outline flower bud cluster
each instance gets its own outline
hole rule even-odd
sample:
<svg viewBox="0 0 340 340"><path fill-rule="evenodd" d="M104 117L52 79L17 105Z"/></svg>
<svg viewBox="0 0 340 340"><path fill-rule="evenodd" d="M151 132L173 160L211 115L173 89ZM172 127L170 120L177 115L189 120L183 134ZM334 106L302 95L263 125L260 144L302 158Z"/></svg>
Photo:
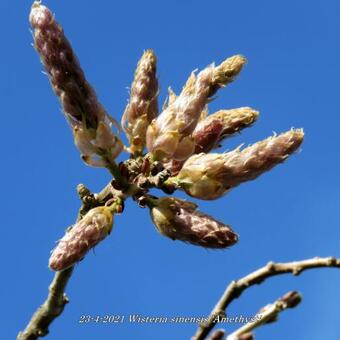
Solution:
<svg viewBox="0 0 340 340"><path fill-rule="evenodd" d="M72 227L59 242L51 255L49 265L52 270L64 270L78 262L96 245L111 232L114 213L122 212L123 200L130 196L142 207L149 206L151 217L159 232L169 238L208 248L224 248L234 245L238 240L238 236L229 226L198 210L196 204L173 197L157 198L148 194L149 188L159 188L169 195L179 188L193 197L205 200L217 199L239 184L252 180L283 162L300 147L304 137L303 129L294 129L268 138L243 149L239 147L232 151L221 153L208 153L220 145L223 140L250 126L257 120L259 113L250 107L244 107L219 111L208 115L208 105L219 89L229 84L238 76L247 60L242 56L236 55L227 59L218 65L212 64L201 71L192 73L178 96L169 88L168 98L158 115L158 99L159 87L156 72L157 58L152 50L145 51L138 63L130 91L130 98L123 115L121 123L130 145L124 149L131 154L129 159L118 164L114 161L124 148L121 139L111 130L114 124L119 131L120 126L105 110L98 100L95 91L87 81L76 56L60 25L56 21L51 11L39 1L34 1L29 18L33 30L34 44L47 73L54 91L60 100L65 115L73 131L75 143L82 155L83 160L89 165L107 167L114 178L108 188L104 199L96 202L96 196L83 189L80 196L91 198L83 207L85 216ZM114 197L122 201L118 207L104 205ZM286 302L294 304L295 300L289 295ZM147 155L143 154L145 146L149 149Z"/></svg>

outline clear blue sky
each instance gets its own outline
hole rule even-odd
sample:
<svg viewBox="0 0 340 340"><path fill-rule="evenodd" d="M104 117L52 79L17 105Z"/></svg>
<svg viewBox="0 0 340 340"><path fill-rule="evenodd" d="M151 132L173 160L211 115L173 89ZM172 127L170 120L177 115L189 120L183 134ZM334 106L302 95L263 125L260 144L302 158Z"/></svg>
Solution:
<svg viewBox="0 0 340 340"><path fill-rule="evenodd" d="M120 325L78 324L81 315L126 315L137 313L149 316L207 316L228 282L244 275L271 260L284 261L329 255L340 256L339 201L339 153L340 3L336 1L303 0L299 1L178 1L64 1L50 0L45 2L55 13L72 43L90 82L94 85L101 100L111 114L119 119L128 98L128 90L136 63L145 48L153 48L158 56L162 101L170 84L177 93L191 71L238 53L244 54L250 61L236 82L221 92L210 106L211 110L251 105L260 111L260 118L254 126L225 144L225 150L243 143L248 144L293 127L304 127L306 135L302 150L285 164L255 181L241 186L219 201L200 203L201 209L232 225L240 235L240 243L227 251L211 251L169 240L159 235L149 220L148 212L128 203L124 214L116 218L113 233L76 268L67 290L71 301L64 313L51 327L48 339L189 339L196 329L194 324L137 325L126 322ZM2 339L13 339L45 297L53 274L47 267L49 253L68 225L73 224L79 204L75 189L77 183L84 183L94 190L98 190L110 179L105 170L86 167L80 160L68 127L31 43L28 18L31 1L4 0L0 3L2 40L1 67L2 162L1 171L1 254L2 278L0 282ZM248 291L229 308L230 315L253 315L261 307L293 289L301 291L305 299L299 307L281 314L280 322L260 328L256 333L258 339L340 339L339 296L340 270L323 269L306 273L299 277L277 277Z"/></svg>

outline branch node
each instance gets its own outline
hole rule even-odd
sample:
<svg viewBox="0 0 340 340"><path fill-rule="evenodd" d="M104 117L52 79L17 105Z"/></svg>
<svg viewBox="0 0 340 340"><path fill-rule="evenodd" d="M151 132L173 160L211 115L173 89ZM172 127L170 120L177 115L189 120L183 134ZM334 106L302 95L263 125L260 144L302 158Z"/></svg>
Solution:
<svg viewBox="0 0 340 340"><path fill-rule="evenodd" d="M81 200L83 201L85 197L91 195L91 191L83 184L82 185L81 183L77 185L77 192Z"/></svg>
<svg viewBox="0 0 340 340"><path fill-rule="evenodd" d="M337 259L334 257L329 257L327 260L327 262L328 266L332 266L337 264Z"/></svg>
<svg viewBox="0 0 340 340"><path fill-rule="evenodd" d="M302 271L302 267L298 266L297 266L292 269L292 273L294 276L298 276L301 272Z"/></svg>
<svg viewBox="0 0 340 340"><path fill-rule="evenodd" d="M69 303L70 301L67 295L64 293L63 296L63 303L64 305Z"/></svg>
<svg viewBox="0 0 340 340"><path fill-rule="evenodd" d="M266 266L268 270L268 271L273 272L275 271L275 263L273 261L269 261Z"/></svg>

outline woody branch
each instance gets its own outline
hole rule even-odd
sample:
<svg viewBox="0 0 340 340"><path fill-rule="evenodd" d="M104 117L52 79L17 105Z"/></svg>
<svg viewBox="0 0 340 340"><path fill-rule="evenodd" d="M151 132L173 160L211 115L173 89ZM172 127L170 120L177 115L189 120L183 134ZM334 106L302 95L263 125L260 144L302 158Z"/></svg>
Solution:
<svg viewBox="0 0 340 340"><path fill-rule="evenodd" d="M243 292L256 284L260 284L268 278L275 276L289 273L296 276L306 270L312 269L329 267L338 268L340 267L340 259L332 257L323 258L315 257L315 258L298 261L283 263L276 263L272 262L240 279L232 282L228 285L223 294L211 312L207 322L200 325L196 333L191 340L203 340L213 328L215 325L214 319L218 316L225 316L227 307L236 299L240 297Z"/></svg>

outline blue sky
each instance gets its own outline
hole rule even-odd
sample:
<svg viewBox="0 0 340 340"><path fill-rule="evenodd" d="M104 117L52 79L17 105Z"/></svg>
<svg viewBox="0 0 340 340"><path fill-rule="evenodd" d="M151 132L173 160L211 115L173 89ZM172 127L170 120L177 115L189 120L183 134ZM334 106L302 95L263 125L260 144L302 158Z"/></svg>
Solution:
<svg viewBox="0 0 340 340"><path fill-rule="evenodd" d="M118 120L125 106L136 62L146 48L153 48L158 56L158 66L162 101L169 85L178 92L192 70L241 52L248 58L248 63L237 81L221 92L210 106L210 110L243 106L252 106L260 111L260 118L253 127L225 143L224 149L230 149L242 143L248 144L293 127L303 127L306 135L302 150L282 165L255 181L242 185L220 200L199 203L202 210L231 225L241 235L239 244L225 251L211 251L169 240L158 234L150 221L147 210L140 209L129 202L123 215L117 216L112 234L76 268L67 290L71 301L64 313L51 327L48 339L188 339L195 333L195 324L133 324L128 322L128 315L137 313L148 316L207 316L228 282L240 277L272 260L287 261L319 256L340 256L339 204L339 113L340 5L338 1L294 0L280 1L160 1L62 1L50 0L45 2L56 14L73 46L90 81L107 110ZM80 160L70 132L36 54L31 45L28 17L31 2L2 0L0 5L2 32L1 74L2 130L1 205L2 229L0 254L2 259L2 278L0 285L3 339L14 338L47 294L47 287L53 276L47 265L50 250L75 218L79 203L75 190L77 183L84 183L94 191L99 190L110 178L105 170L86 167ZM248 291L230 306L230 315L253 315L258 309L293 289L301 291L305 299L299 307L281 314L279 322L257 329L256 334L258 339L339 339L339 294L340 272L332 268L308 272L297 278L287 276L277 277ZM119 325L79 324L80 315L125 315L125 322ZM238 325L227 325L229 332Z"/></svg>

